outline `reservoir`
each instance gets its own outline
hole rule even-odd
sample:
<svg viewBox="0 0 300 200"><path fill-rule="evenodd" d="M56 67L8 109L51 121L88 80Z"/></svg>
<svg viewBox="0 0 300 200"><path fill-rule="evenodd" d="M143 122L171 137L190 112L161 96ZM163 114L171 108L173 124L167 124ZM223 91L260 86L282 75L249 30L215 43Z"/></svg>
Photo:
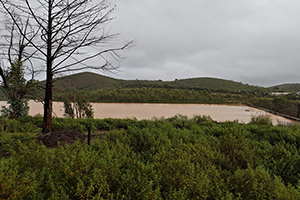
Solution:
<svg viewBox="0 0 300 200"><path fill-rule="evenodd" d="M134 103L92 103L92 107L94 112L94 118L98 119L111 118L135 118L139 120L146 119L160 118L162 117L167 118L172 117L178 114L185 115L191 118L196 115L204 116L210 116L214 120L220 122L237 120L241 123L248 123L253 116L263 115L267 115L271 118L274 125L276 125L279 123L290 123L291 121L285 118L276 115L270 114L264 111L251 107L243 105L230 105L208 104L178 104ZM29 102L30 111L29 109L29 115L43 114L43 107L42 103L31 100ZM64 117L64 108L62 102L53 102L53 116L58 117ZM0 106L6 105L6 101L0 101Z"/></svg>

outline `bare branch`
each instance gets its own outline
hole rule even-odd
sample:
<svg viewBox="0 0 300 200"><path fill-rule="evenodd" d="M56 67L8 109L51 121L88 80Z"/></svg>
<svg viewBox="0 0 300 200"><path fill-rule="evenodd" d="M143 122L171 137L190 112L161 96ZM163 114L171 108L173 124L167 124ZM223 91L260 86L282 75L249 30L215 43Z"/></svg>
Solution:
<svg viewBox="0 0 300 200"><path fill-rule="evenodd" d="M23 29L22 28L22 22L20 22L18 21L16 15L15 17L14 12L9 6L8 8L9 4L11 7L18 8L12 4L11 4L6 1L0 0L0 2L8 15L9 15L14 24L18 29L20 34L33 46L41 53L45 56L47 56L46 55L39 46L32 42L32 38L27 38L29 37L25 34ZM37 33L39 30L38 28Z"/></svg>

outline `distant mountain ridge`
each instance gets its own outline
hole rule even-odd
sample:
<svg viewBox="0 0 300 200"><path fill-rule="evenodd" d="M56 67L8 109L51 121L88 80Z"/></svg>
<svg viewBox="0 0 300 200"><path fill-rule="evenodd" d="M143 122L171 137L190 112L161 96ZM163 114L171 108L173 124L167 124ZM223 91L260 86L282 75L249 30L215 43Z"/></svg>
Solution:
<svg viewBox="0 0 300 200"><path fill-rule="evenodd" d="M54 87L56 92L60 93L68 89L92 91L104 88L114 88L118 87L131 88L147 87L158 88L186 89L205 90L209 90L219 92L242 92L267 91L270 89L262 87L254 86L233 81L215 78L204 77L200 78L179 79L175 79L174 81L150 80L125 80L112 78L94 73L90 72L84 72L76 74L60 77L55 79Z"/></svg>
<svg viewBox="0 0 300 200"><path fill-rule="evenodd" d="M299 92L300 90L300 83L285 83L287 84L283 84L270 87L268 88L271 89L273 91L289 92Z"/></svg>

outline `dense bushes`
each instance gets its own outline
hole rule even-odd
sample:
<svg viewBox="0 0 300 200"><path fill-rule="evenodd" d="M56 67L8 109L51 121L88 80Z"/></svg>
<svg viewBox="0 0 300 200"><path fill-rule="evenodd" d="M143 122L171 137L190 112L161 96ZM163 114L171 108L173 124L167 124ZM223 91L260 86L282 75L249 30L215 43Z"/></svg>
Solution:
<svg viewBox="0 0 300 200"><path fill-rule="evenodd" d="M91 146L77 142L72 145L61 146L49 150L44 146L33 141L25 141L15 140L4 148L9 152L9 156L4 156L0 161L0 198L5 199L147 199L300 199L300 167L300 154L299 150L300 138L300 128L296 126L290 127L282 127L254 122L244 125L233 122L216 123L208 117L196 117L190 120L183 116L176 116L165 120L147 120L139 121L132 119L121 120L117 119L93 120L77 119L53 119L57 124L56 129L63 129L62 123L66 127L84 131L87 124L92 125L93 131L106 131L105 138L93 140ZM38 129L39 119L33 117L22 119ZM9 135L30 133L11 133L1 131L1 141L11 139Z"/></svg>
<svg viewBox="0 0 300 200"><path fill-rule="evenodd" d="M254 124L265 125L270 125L272 124L272 120L271 120L269 115L256 115L258 116L253 116L251 119L250 124Z"/></svg>

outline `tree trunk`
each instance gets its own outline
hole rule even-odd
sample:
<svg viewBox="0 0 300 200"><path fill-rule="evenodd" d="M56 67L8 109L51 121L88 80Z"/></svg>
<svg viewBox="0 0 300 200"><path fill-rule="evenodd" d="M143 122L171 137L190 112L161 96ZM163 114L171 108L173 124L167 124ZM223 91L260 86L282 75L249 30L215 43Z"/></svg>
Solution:
<svg viewBox="0 0 300 200"><path fill-rule="evenodd" d="M44 110L43 129L43 133L53 132L52 131L52 107L53 99L52 95L53 91L53 83L52 79L53 79L52 67L53 63L52 50L52 5L53 1L48 1L48 14L47 41L47 59L46 86L45 93Z"/></svg>
<svg viewBox="0 0 300 200"><path fill-rule="evenodd" d="M47 77L45 93L44 108L43 128L42 132L45 133L52 132L52 106L53 100L52 96L53 88L52 75L48 75L48 73L47 72Z"/></svg>

